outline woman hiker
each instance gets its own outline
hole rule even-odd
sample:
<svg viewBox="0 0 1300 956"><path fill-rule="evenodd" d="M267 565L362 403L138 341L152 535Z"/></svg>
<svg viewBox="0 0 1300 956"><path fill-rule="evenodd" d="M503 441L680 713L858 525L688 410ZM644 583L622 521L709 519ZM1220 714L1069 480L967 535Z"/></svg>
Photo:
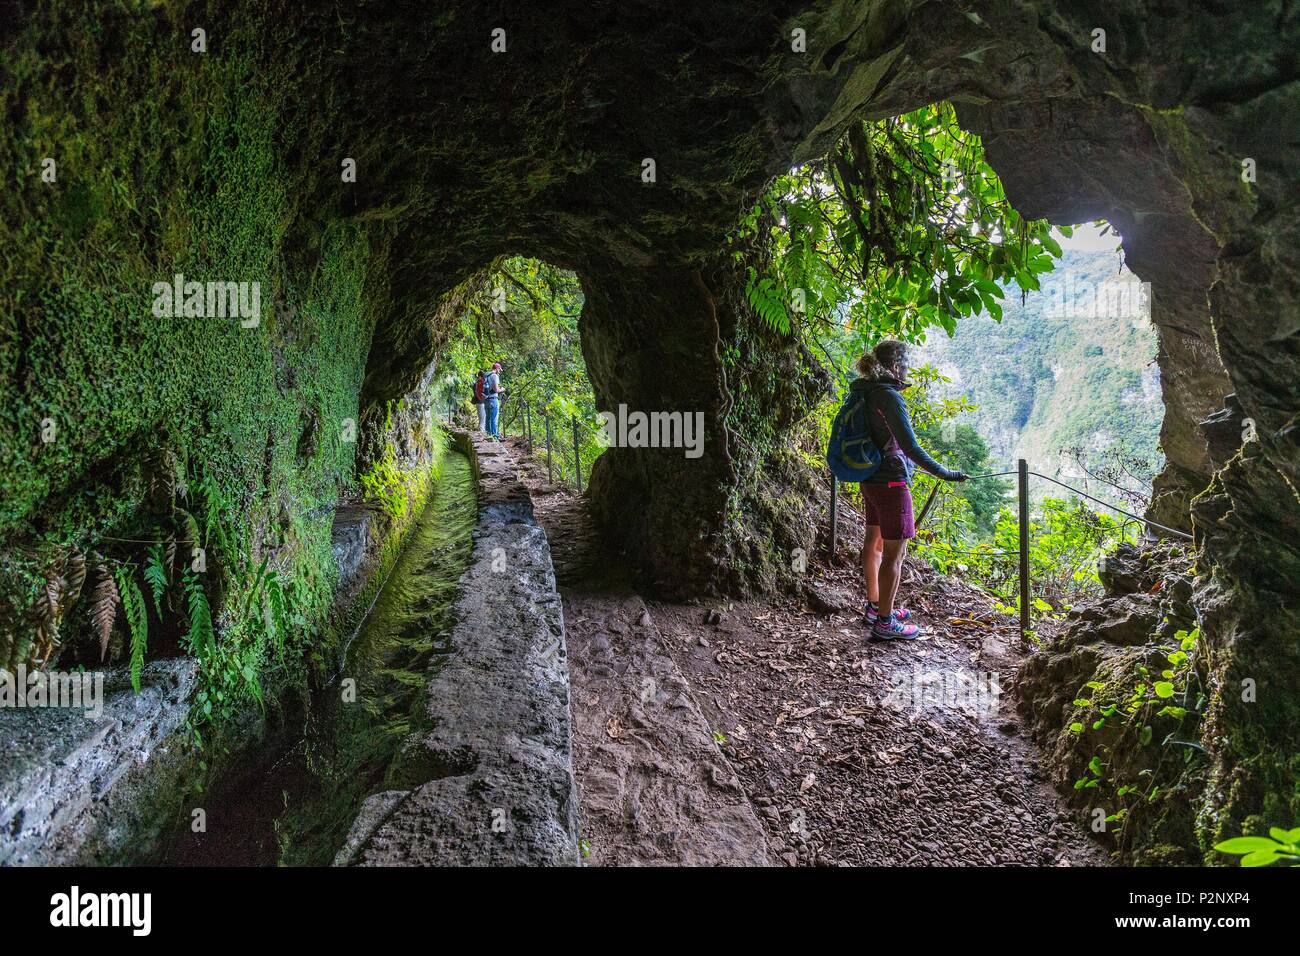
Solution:
<svg viewBox="0 0 1300 956"><path fill-rule="evenodd" d="M480 368L474 386L474 404L476 405L480 432L486 432L487 422L487 415L485 387L486 372Z"/></svg>
<svg viewBox="0 0 1300 956"><path fill-rule="evenodd" d="M873 639L917 639L921 628L908 622L911 612L895 603L908 540L916 536L910 488L912 461L944 481L966 481L969 475L943 467L918 445L902 394L908 369L908 345L895 340L884 340L857 361L860 377L849 387L866 392L867 423L873 441L883 454L881 464L869 479L860 484L867 524L862 553L862 566L868 594L865 616Z"/></svg>

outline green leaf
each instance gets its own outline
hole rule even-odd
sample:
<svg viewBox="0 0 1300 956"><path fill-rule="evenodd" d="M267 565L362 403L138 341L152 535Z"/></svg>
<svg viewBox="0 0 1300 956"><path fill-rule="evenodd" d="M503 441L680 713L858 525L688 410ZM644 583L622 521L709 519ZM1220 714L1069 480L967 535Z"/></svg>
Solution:
<svg viewBox="0 0 1300 956"><path fill-rule="evenodd" d="M161 543L155 542L150 548L142 573L144 579L150 588L158 618L162 618L161 602L168 583L168 578Z"/></svg>
<svg viewBox="0 0 1300 956"><path fill-rule="evenodd" d="M1167 681L1156 681L1154 684L1154 689L1157 696L1164 699L1174 696L1175 690L1174 685Z"/></svg>
<svg viewBox="0 0 1300 956"><path fill-rule="evenodd" d="M147 613L144 597L133 577L133 566L120 564L114 573L125 616L128 623L131 637L131 648L130 671L133 689L138 694L141 688L141 677L147 649L148 630Z"/></svg>
<svg viewBox="0 0 1300 956"><path fill-rule="evenodd" d="M1228 839L1215 845L1213 849L1230 854L1244 854L1261 851L1271 851L1277 849L1278 845L1274 840L1264 837L1244 836Z"/></svg>
<svg viewBox="0 0 1300 956"><path fill-rule="evenodd" d="M1279 858L1277 850L1260 850L1245 855L1240 861L1241 867L1260 867L1269 865L1274 862Z"/></svg>
<svg viewBox="0 0 1300 956"><path fill-rule="evenodd" d="M188 568L184 572L182 584L186 597L189 621L189 627L185 639L192 653L201 659L206 658L214 643L214 637L210 606L199 576Z"/></svg>

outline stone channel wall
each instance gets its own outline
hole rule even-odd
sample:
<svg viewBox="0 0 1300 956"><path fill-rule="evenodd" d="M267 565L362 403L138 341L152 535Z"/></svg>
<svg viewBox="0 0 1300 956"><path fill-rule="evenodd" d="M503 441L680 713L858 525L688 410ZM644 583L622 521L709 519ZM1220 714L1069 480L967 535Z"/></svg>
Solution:
<svg viewBox="0 0 1300 956"><path fill-rule="evenodd" d="M195 784L220 773L229 766L228 758L205 756L214 766L204 769L204 755L194 748L187 724L197 683L198 662L190 656L152 661L145 666L138 696L131 686L128 666L117 666L89 673L90 686L102 676L102 705L93 713L69 707L14 706L0 686L0 866L155 864L164 854L168 837L183 819ZM383 582L417 516L397 524L385 520L373 504L357 502L336 507L331 540L339 573L334 610L342 622L352 622L365 614L367 601ZM227 746L233 750L257 746L267 728L263 712L249 705L225 731ZM411 447L413 428L409 420L393 428L388 436L402 444L403 467L427 466L428 450ZM407 418L420 418L424 407L412 400ZM23 674L1 675L12 687Z"/></svg>
<svg viewBox="0 0 1300 956"><path fill-rule="evenodd" d="M335 865L439 866L444 865L578 865L578 796L572 767L569 680L562 605L556 587L547 537L533 516L532 501L501 444L455 432L456 441L472 460L479 486L479 515L470 562L461 578L451 652L430 674L414 730L391 774L407 786L379 793L366 800Z"/></svg>
<svg viewBox="0 0 1300 956"><path fill-rule="evenodd" d="M104 670L102 704L97 713L63 707L0 707L0 866L146 862L155 856L163 833L162 822L175 816L183 790L182 781L193 772L195 759L183 731L197 672L194 659L152 661L145 667L138 696L131 687L128 667Z"/></svg>

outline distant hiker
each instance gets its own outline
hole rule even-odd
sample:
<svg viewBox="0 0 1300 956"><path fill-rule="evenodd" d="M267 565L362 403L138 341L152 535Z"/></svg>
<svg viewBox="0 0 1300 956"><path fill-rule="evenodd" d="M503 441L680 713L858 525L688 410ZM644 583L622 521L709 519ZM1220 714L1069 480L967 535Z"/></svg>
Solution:
<svg viewBox="0 0 1300 956"><path fill-rule="evenodd" d="M473 390L473 401L477 409L480 432L486 432L486 420L487 410L485 402L485 385L486 371L479 369Z"/></svg>
<svg viewBox="0 0 1300 956"><path fill-rule="evenodd" d="M904 381L908 368L908 345L895 340L884 340L857 362L860 377L851 383L849 395L835 421L827 457L832 469L841 480L859 480L867 525L861 557L868 598L864 616L875 639L917 639L921 628L907 622L912 612L895 604L908 540L916 536L910 487L913 462L944 481L966 481L969 475L942 467L918 445L901 391L910 386Z"/></svg>
<svg viewBox="0 0 1300 956"><path fill-rule="evenodd" d="M501 436L499 430L499 419L500 399L506 390L500 386L501 362L493 363L491 372L485 377L484 390L486 413L486 432L500 441Z"/></svg>

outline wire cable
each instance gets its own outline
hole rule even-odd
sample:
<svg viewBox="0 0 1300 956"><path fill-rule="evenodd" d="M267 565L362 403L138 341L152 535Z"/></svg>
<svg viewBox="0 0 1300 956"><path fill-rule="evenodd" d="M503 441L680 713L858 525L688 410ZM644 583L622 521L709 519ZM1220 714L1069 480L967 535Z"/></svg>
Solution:
<svg viewBox="0 0 1300 956"><path fill-rule="evenodd" d="M1187 533L1135 515L1055 479L1037 472L1031 471L1029 473L1073 492L1087 499L1110 509L1131 519L1162 530L1190 541L1194 541L1194 537Z"/></svg>

